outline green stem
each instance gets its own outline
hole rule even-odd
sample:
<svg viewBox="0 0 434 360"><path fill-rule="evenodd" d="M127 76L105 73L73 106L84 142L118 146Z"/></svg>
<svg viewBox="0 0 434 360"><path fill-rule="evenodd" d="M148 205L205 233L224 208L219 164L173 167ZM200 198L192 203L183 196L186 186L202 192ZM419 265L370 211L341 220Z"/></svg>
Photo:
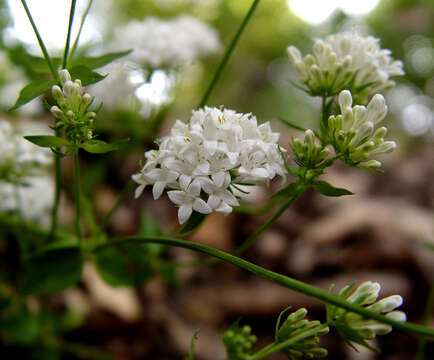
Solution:
<svg viewBox="0 0 434 360"><path fill-rule="evenodd" d="M69 20L67 36L65 46L62 62L62 69L66 69L67 65L69 48L70 47L70 43L72 28L75 11L76 4L76 0L72 0L71 3L70 13Z"/></svg>
<svg viewBox="0 0 434 360"><path fill-rule="evenodd" d="M78 154L79 150L77 146L73 153L73 164L74 180L75 212L75 230L79 245L81 248L82 242L80 228L80 176L79 163Z"/></svg>
<svg viewBox="0 0 434 360"><path fill-rule="evenodd" d="M53 239L55 232L57 228L57 215L60 201L61 179L61 156L57 154L55 154L55 191L54 202L52 210L51 219L51 225L50 236L49 234L50 239ZM55 135L57 136L59 135L57 130L56 129Z"/></svg>
<svg viewBox="0 0 434 360"><path fill-rule="evenodd" d="M59 75L58 74L53 65L50 57L44 43L34 22L26 2L25 0L21 0L21 2L24 8L30 22L37 38L40 47L44 57L55 80L59 83L60 83Z"/></svg>
<svg viewBox="0 0 434 360"><path fill-rule="evenodd" d="M320 329L327 327L325 323L308 331L304 332L297 336L290 338L285 341L276 344L272 346L263 349L259 351L251 357L250 356L249 360L257 360L262 359L278 351L297 343L305 339L315 335Z"/></svg>
<svg viewBox="0 0 434 360"><path fill-rule="evenodd" d="M414 324L397 322L385 316L354 304L350 303L339 297L303 282L274 272L237 257L214 248L184 240L166 237L149 236L145 237L137 236L113 239L102 245L93 248L94 253L100 251L107 247L130 243L155 243L189 249L203 253L215 257L244 269L256 275L293 290L317 299L323 302L337 306L358 314L364 317L374 319L383 323L388 324L401 331L421 336L434 337L434 330L430 329Z"/></svg>
<svg viewBox="0 0 434 360"><path fill-rule="evenodd" d="M259 237L262 233L272 225L292 204L300 195L306 191L307 187L306 185L300 185L297 189L285 202L275 213L244 242L232 252L236 255L239 255L249 248ZM178 266L201 266L214 265L222 262L215 259L209 259L211 260L195 261L193 262L179 263Z"/></svg>
<svg viewBox="0 0 434 360"><path fill-rule="evenodd" d="M93 0L89 0L88 4L85 10L81 20L78 32L70 52L67 62L67 66L69 65L74 54L78 45L81 32L88 14L90 10Z"/></svg>
<svg viewBox="0 0 434 360"><path fill-rule="evenodd" d="M432 284L431 285L430 292L427 300L424 317L424 321L423 322L424 326L429 326L430 322L431 322L434 304L434 283ZM416 356L416 360L424 360L424 356L426 341L425 339L420 339Z"/></svg>
<svg viewBox="0 0 434 360"><path fill-rule="evenodd" d="M124 187L115 203L109 212L104 219L102 223L102 230L104 230L108 225L112 217L119 206L119 205L125 201L125 200L129 195L135 186L136 185L134 181L130 180L125 187Z"/></svg>
<svg viewBox="0 0 434 360"><path fill-rule="evenodd" d="M205 93L198 107L201 108L206 104L211 93L229 59L241 35L249 21L256 8L260 1L261 0L254 0L250 8L242 22L237 32L231 42L227 48L223 57L210 84Z"/></svg>

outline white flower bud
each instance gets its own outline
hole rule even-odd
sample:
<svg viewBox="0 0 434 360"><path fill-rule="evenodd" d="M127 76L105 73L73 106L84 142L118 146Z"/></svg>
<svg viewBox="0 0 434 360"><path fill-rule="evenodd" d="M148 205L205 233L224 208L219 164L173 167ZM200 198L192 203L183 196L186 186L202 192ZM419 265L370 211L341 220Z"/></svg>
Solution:
<svg viewBox="0 0 434 360"><path fill-rule="evenodd" d="M62 85L64 85L67 81L71 81L71 77L69 71L65 69L63 69L59 71L59 77Z"/></svg>
<svg viewBox="0 0 434 360"><path fill-rule="evenodd" d="M383 96L379 94L376 94L370 102L367 107L367 121L371 121L375 124L379 123L386 115L387 113L387 107L385 103L385 100Z"/></svg>
<svg viewBox="0 0 434 360"><path fill-rule="evenodd" d="M358 167L367 169L368 170L376 170L380 168L381 168L381 162L376 160L368 160L370 161L361 162L358 166Z"/></svg>
<svg viewBox="0 0 434 360"><path fill-rule="evenodd" d="M54 118L63 119L64 115L63 111L58 107L57 106L53 106L50 108L50 112L56 117Z"/></svg>
<svg viewBox="0 0 434 360"><path fill-rule="evenodd" d="M343 90L345 91L340 92L338 100L340 108L342 113L348 108L351 108L352 102L352 97L350 91L346 90Z"/></svg>

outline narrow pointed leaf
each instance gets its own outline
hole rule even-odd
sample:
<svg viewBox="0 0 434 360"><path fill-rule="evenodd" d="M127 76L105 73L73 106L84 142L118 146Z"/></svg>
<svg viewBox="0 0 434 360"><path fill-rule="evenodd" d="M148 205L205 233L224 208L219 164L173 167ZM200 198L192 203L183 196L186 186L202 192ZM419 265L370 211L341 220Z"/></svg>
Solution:
<svg viewBox="0 0 434 360"><path fill-rule="evenodd" d="M328 183L324 181L316 181L316 182L312 184L312 188L317 191L323 195L327 196L336 197L348 195L352 195L355 194L348 190L343 188L339 188L335 187Z"/></svg>
<svg viewBox="0 0 434 360"><path fill-rule="evenodd" d="M124 144L130 140L128 139L124 139L126 140L122 140L112 143L108 143L104 141L100 140L91 140L84 143L80 145L80 149L81 148L90 153L99 154L101 154L113 151L118 149Z"/></svg>
<svg viewBox="0 0 434 360"><path fill-rule="evenodd" d="M81 65L71 68L69 71L72 79L80 79L83 86L85 86L93 84L102 80L106 77L106 75L102 75L96 72L92 71L89 67Z"/></svg>
<svg viewBox="0 0 434 360"><path fill-rule="evenodd" d="M297 130L304 131L308 130L286 119L282 117L279 117L279 120L283 123L287 125L292 128L293 128Z"/></svg>
<svg viewBox="0 0 434 360"><path fill-rule="evenodd" d="M132 50L128 50L126 51L109 53L96 57L80 57L72 61L73 66L79 66L83 64L90 69L96 69L104 66L114 61L131 53Z"/></svg>
<svg viewBox="0 0 434 360"><path fill-rule="evenodd" d="M32 143L41 147L53 147L53 148L65 146L71 146L72 144L68 141L62 138L50 135L33 135L31 136L24 136L25 139Z"/></svg>
<svg viewBox="0 0 434 360"><path fill-rule="evenodd" d="M17 100L13 107L10 108L9 111L13 111L49 90L55 83L54 81L45 79L40 80L36 80L22 88L20 92Z"/></svg>

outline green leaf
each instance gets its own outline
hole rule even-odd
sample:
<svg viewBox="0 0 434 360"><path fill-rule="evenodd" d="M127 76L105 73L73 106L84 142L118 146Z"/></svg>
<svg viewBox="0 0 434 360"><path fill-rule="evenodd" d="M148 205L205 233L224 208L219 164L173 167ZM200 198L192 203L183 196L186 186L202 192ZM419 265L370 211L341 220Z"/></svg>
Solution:
<svg viewBox="0 0 434 360"><path fill-rule="evenodd" d="M192 214L190 217L185 226L181 229L180 234L184 234L190 232L194 230L202 224L206 217L206 214L199 213L195 211L194 210Z"/></svg>
<svg viewBox="0 0 434 360"><path fill-rule="evenodd" d="M126 51L109 53L96 57L80 57L73 60L73 66L79 66L82 64L90 69L94 69L102 67L114 61L131 53L133 50L128 50Z"/></svg>
<svg viewBox="0 0 434 360"><path fill-rule="evenodd" d="M297 130L305 132L307 129L304 128L286 119L282 117L279 117L279 119L280 121L288 126Z"/></svg>
<svg viewBox="0 0 434 360"><path fill-rule="evenodd" d="M183 360L194 360L194 356L195 342L198 338L199 329L196 329L192 337L191 341L189 355Z"/></svg>
<svg viewBox="0 0 434 360"><path fill-rule="evenodd" d="M150 279L154 273L150 259L151 255L147 253L145 248L137 244L124 244L122 245L108 247L97 253L95 260L95 264L100 275L105 282L112 286L136 286L141 285Z"/></svg>
<svg viewBox="0 0 434 360"><path fill-rule="evenodd" d="M25 295L45 295L61 291L75 284L80 280L83 266L83 261L80 250L75 245L74 247L64 248L52 250L35 255L25 262L19 277L19 287L21 292Z"/></svg>
<svg viewBox="0 0 434 360"><path fill-rule="evenodd" d="M128 139L121 140L113 143L106 143L105 141L99 140L93 139L95 140L90 140L80 145L80 149L81 148L90 153L99 154L110 152L119 149L121 145L125 144L130 140Z"/></svg>
<svg viewBox="0 0 434 360"><path fill-rule="evenodd" d="M33 135L31 136L24 136L25 139L34 144L41 147L54 147L71 146L72 144L68 141L62 138L50 135Z"/></svg>
<svg viewBox="0 0 434 360"><path fill-rule="evenodd" d="M71 68L69 71L72 79L80 79L83 86L85 86L98 82L102 80L106 77L106 75L102 75L96 72L92 71L89 67L81 65Z"/></svg>
<svg viewBox="0 0 434 360"><path fill-rule="evenodd" d="M276 198L281 197L285 198L291 196L299 190L297 188L298 186L297 182L293 182L288 185L271 196L271 198Z"/></svg>
<svg viewBox="0 0 434 360"><path fill-rule="evenodd" d="M54 81L45 79L40 80L36 80L22 88L18 97L13 107L10 108L9 111L13 111L37 97L44 93L52 87L55 83Z"/></svg>
<svg viewBox="0 0 434 360"><path fill-rule="evenodd" d="M347 195L351 195L355 194L346 189L342 188L337 188L328 183L324 181L317 181L312 184L312 188L317 191L323 195L327 196L336 197Z"/></svg>

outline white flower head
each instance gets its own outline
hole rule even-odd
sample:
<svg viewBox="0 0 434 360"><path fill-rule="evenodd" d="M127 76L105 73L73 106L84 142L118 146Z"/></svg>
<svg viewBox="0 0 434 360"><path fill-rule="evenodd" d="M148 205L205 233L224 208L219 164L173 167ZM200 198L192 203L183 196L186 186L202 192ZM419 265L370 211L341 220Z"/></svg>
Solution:
<svg viewBox="0 0 434 360"><path fill-rule="evenodd" d="M30 135L43 132L45 131L41 129L36 129L27 123L23 123L13 127L8 121L0 119L0 181L10 182L11 183L19 181L22 178L34 175L40 173L40 169L45 168L52 163L52 154L50 150L46 148L42 148L35 145L23 138L24 135Z"/></svg>
<svg viewBox="0 0 434 360"><path fill-rule="evenodd" d="M376 125L383 120L387 113L387 107L384 97L377 93L371 100L367 106L358 105L352 106L352 96L349 90L344 90L339 95L338 100L341 114L335 116L331 116L328 120L328 128L330 140L338 153L344 154L345 160L349 164L368 169L377 169L382 165L378 160L369 160L374 155L391 152L397 147L395 141L385 141L384 138L387 132L387 127L382 127L376 128Z"/></svg>
<svg viewBox="0 0 434 360"><path fill-rule="evenodd" d="M285 176L286 172L277 142L280 134L272 132L269 122L258 126L256 118L250 114L237 113L232 110L207 107L194 111L188 123L177 120L173 126L169 135L159 140L159 149L145 152L146 161L140 173L133 175L133 180L140 185L135 192L137 198L147 185L152 185L154 198L159 198L165 188L170 190L168 194L170 200L180 207L178 215L180 224L186 222L193 211L205 214L215 211L225 214L231 213L233 207L240 204L234 194L234 185L247 183L255 185L267 184L277 175Z"/></svg>
<svg viewBox="0 0 434 360"><path fill-rule="evenodd" d="M173 68L192 61L199 57L218 52L221 46L218 36L214 28L207 24L191 16L185 15L173 19L167 20L160 19L153 17L149 17L141 21L134 20L117 30L112 46L118 50L121 47L125 49L133 49L133 52L127 57L137 63L152 68Z"/></svg>
<svg viewBox="0 0 434 360"><path fill-rule="evenodd" d="M315 40L313 47L313 55L309 54L303 57L299 50L293 46L288 47L287 52L289 58L300 76L300 80L309 90L313 95L330 96L335 95L345 89L349 89L363 104L370 95L381 92L395 85L390 77L404 74L402 62L392 59L390 50L380 48L379 39L369 36L365 36L352 32L329 35L325 40L319 39Z"/></svg>

